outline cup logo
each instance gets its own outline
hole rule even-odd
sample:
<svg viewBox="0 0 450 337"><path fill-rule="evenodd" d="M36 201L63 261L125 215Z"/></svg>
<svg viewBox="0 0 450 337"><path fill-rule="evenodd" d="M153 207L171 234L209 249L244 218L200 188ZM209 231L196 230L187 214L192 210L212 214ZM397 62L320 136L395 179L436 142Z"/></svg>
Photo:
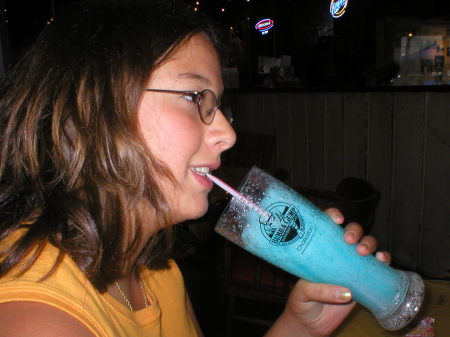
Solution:
<svg viewBox="0 0 450 337"><path fill-rule="evenodd" d="M303 237L305 230L304 222L298 210L293 205L282 202L277 202L265 209L272 214L269 219L262 217L259 220L261 230L264 236L269 242L271 244L278 246L283 246L292 244L302 237Z"/></svg>

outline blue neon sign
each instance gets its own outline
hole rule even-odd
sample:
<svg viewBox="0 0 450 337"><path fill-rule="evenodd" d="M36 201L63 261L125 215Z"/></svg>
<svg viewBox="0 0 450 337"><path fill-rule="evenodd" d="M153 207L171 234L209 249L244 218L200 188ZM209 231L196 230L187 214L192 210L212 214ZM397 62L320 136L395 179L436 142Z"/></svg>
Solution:
<svg viewBox="0 0 450 337"><path fill-rule="evenodd" d="M345 12L346 8L347 8L348 0L331 0L330 9L330 13L333 18L338 18L342 16Z"/></svg>

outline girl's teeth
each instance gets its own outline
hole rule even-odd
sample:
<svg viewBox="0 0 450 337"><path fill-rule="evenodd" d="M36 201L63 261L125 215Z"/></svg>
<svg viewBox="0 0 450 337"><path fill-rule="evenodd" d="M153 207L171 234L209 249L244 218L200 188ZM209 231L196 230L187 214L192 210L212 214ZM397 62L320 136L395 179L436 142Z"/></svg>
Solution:
<svg viewBox="0 0 450 337"><path fill-rule="evenodd" d="M210 172L210 169L207 167L194 167L191 169L197 173L201 173L199 174L204 175Z"/></svg>

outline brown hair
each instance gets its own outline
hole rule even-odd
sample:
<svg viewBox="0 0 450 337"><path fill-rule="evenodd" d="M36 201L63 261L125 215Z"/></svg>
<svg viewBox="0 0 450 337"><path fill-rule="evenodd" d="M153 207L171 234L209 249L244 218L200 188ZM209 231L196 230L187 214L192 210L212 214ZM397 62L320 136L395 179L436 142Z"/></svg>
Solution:
<svg viewBox="0 0 450 337"><path fill-rule="evenodd" d="M127 257L123 249L129 252L134 246L123 247L124 228L134 228L134 242L139 236L139 215L136 207L144 202L157 221L154 225L160 231L150 240L136 263L158 269L165 266L171 242L167 225L171 223L169 208L157 181L162 177L173 180L166 167L149 153L139 133L136 113L143 89L155 67L162 63L191 36L199 32L206 32L215 44L216 38L208 23L203 17L169 1L156 2L136 0L86 6L76 5L57 15L54 22L46 27L3 84L0 110L0 240L30 221L28 228L10 251L0 252L0 276L8 272L21 260L26 260L22 272L32 265L48 241L61 250L50 276L66 253L71 257L97 289L104 292L107 285L119 276Z"/></svg>

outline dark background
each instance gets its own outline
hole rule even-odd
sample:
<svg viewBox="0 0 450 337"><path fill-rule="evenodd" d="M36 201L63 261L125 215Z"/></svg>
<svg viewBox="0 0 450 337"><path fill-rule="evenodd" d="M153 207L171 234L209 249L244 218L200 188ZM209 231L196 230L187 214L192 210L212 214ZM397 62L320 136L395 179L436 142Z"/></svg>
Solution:
<svg viewBox="0 0 450 337"><path fill-rule="evenodd" d="M240 73L241 87L253 87L261 84L262 78L257 73L257 56L278 57L291 54L295 73L301 86L348 85L361 85L365 83L364 77L376 65L377 43L377 23L386 18L411 18L427 20L439 18L445 20L450 19L450 2L434 0L423 1L415 0L349 0L346 13L338 19L332 19L329 13L330 0L280 0L276 1L260 0L200 0L198 6L194 0L184 1L188 5L206 13L227 30L234 45L231 49L235 51L226 61L226 65L237 66ZM36 1L14 0L0 0L2 29L5 42L3 47L6 67L15 62L23 49L30 44L42 28L51 21L61 7L77 0L42 0ZM266 35L262 35L254 29L255 22L265 18L269 18L275 21L274 28Z"/></svg>

